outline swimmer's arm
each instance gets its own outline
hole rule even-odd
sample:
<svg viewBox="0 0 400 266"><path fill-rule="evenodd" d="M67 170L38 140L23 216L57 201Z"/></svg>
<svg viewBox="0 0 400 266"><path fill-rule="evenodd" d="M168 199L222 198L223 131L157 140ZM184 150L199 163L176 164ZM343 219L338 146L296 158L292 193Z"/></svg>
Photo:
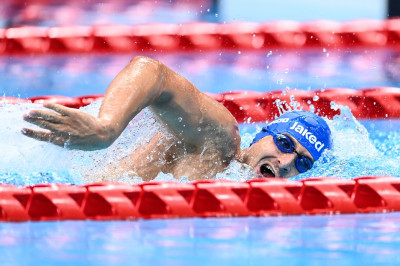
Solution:
<svg viewBox="0 0 400 266"><path fill-rule="evenodd" d="M237 152L229 149L237 149L240 144L237 122L227 109L205 94L200 92L193 84L158 61L144 57L136 57L113 79L106 92L97 118L81 111L54 104L45 104L44 106L57 112L57 116L53 112L36 110L32 111L24 117L25 120L51 131L43 132L24 128L23 133L28 136L41 140L48 141L61 146L67 142L69 148L88 150L105 148L114 142L133 118L145 107L150 107L159 118L183 141L196 147L201 147L207 141L213 141L223 147L228 147L229 152Z"/></svg>
<svg viewBox="0 0 400 266"><path fill-rule="evenodd" d="M99 118L107 122L114 130L114 138L118 137L128 124L143 108L148 107L169 127L173 133L187 143L197 147L203 146L206 140L216 141L220 145L226 147L239 146L240 142L237 121L225 107L207 95L201 92L189 81L160 62L146 57L135 57L117 76L112 82L106 92L99 114ZM229 141L234 143L227 143Z"/></svg>

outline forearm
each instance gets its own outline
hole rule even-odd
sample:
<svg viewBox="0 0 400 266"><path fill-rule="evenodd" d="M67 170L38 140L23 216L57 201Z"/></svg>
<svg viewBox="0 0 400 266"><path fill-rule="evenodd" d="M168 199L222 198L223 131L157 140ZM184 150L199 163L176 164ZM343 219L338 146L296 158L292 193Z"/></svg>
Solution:
<svg viewBox="0 0 400 266"><path fill-rule="evenodd" d="M144 108L148 106L161 97L165 73L165 69L164 65L157 61L146 57L134 57L131 61L114 79L109 86L105 94L99 113L99 118L110 132L111 138L115 140L121 133L132 119Z"/></svg>

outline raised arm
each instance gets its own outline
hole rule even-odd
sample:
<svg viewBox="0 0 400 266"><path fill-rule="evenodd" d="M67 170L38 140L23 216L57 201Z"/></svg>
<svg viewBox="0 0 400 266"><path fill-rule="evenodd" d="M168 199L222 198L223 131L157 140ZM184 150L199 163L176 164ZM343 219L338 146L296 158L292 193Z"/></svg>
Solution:
<svg viewBox="0 0 400 266"><path fill-rule="evenodd" d="M109 86L106 92L97 118L81 111L54 104L45 104L44 106L56 112L41 110L33 110L24 116L25 120L50 131L49 132L34 130L26 128L22 130L23 134L39 140L48 141L61 146L65 145L70 148L88 150L106 148L114 142L133 118L144 108L149 106L152 110L170 129L174 134L185 142L196 147L202 146L208 140L214 141L220 145L228 145L232 147L239 147L240 142L237 124L234 118L226 108L205 94L200 92L193 84L158 61L144 57L135 57L115 78Z"/></svg>

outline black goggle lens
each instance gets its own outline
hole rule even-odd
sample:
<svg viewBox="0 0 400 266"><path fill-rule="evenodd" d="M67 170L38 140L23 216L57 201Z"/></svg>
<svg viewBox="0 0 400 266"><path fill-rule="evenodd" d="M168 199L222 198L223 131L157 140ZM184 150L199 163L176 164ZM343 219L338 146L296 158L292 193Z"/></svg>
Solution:
<svg viewBox="0 0 400 266"><path fill-rule="evenodd" d="M282 134L274 134L273 137L275 143L278 148L283 152L287 153L291 153L293 152L297 154L296 163L295 163L297 170L301 173L303 173L311 169L313 165L313 162L308 158L297 153L295 149L295 146L291 139L287 136Z"/></svg>
<svg viewBox="0 0 400 266"><path fill-rule="evenodd" d="M294 146L294 145L290 138L282 134L278 134L274 136L274 140L279 149L283 152L287 153L291 153L295 149Z"/></svg>

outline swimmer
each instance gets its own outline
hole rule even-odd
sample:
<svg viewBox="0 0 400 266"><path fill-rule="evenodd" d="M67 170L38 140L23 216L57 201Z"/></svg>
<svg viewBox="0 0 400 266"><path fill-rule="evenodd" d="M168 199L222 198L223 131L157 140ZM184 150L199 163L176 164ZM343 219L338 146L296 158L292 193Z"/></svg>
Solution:
<svg viewBox="0 0 400 266"><path fill-rule="evenodd" d="M158 133L149 143L145 143L132 154L119 162L120 169L133 171L145 181L154 179L160 172L170 173L177 178L185 176L190 180L211 178L226 168L234 160L251 166L259 177L278 177L285 178L292 177L311 169L315 161L319 159L323 151L331 147L331 133L327 124L322 118L310 112L304 111L287 112L261 130L248 148L241 150L240 145L241 140L237 122L230 112L221 104L197 89L192 83L157 60L141 56L133 58L127 66L116 76L107 89L97 117L76 109L69 108L53 103L44 103L45 110L32 110L23 116L25 120L46 130L22 129L22 133L29 137L71 149L94 150L107 148L117 139L128 124L142 109L148 107L159 121L166 126L168 130L175 137L160 141L162 134Z"/></svg>

